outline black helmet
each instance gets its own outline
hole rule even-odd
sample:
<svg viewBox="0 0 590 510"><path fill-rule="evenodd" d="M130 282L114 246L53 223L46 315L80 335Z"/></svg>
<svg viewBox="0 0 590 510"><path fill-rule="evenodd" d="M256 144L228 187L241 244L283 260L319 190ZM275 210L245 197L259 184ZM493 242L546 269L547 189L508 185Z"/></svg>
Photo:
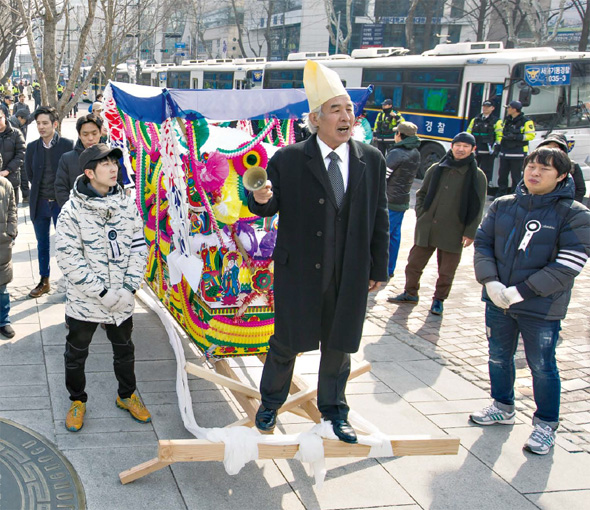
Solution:
<svg viewBox="0 0 590 510"><path fill-rule="evenodd" d="M382 103L382 107L390 106L391 108L393 105L392 100L390 99L385 99Z"/></svg>

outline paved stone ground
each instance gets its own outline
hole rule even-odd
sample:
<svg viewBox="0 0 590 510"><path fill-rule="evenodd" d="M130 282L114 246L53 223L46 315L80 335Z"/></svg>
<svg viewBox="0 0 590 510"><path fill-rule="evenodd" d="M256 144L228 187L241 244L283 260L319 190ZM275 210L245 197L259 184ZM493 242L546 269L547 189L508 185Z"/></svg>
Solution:
<svg viewBox="0 0 590 510"><path fill-rule="evenodd" d="M445 311L442 318L430 314L429 309L437 275L436 256L432 257L421 279L420 301L417 306L392 304L387 302L387 297L403 292L405 280L404 271L408 254L412 246L415 221L415 213L412 209L405 214L402 230L402 242L395 275L386 288L373 299L368 312L369 319L396 334L406 332L411 334L401 335L402 340L489 393L488 363L488 351L484 320L484 304L481 300L481 287L475 279L473 268L473 245L465 250L449 298L445 302ZM562 325L557 351L557 359L562 381L561 411L559 435L571 442L571 451L590 451L590 306L590 263L576 279L567 316ZM516 357L517 378L516 383L517 408L531 418L535 408L532 394L532 380L520 341ZM414 185L412 199L419 186L418 181Z"/></svg>

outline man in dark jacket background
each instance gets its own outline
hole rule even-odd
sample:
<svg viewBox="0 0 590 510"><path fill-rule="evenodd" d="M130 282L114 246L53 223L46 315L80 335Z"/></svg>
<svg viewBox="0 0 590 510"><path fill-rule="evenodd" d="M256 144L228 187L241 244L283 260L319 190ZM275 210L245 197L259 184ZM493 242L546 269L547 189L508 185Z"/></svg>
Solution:
<svg viewBox="0 0 590 510"><path fill-rule="evenodd" d="M478 168L475 158L475 139L470 133L462 132L455 136L452 142L451 149L440 162L428 169L422 184L416 195L416 223L414 245L410 252L405 270L406 280L404 293L397 296L388 298L388 302L417 304L419 300L418 294L422 273L433 253L437 250L438 270L438 277L430 312L437 315L442 315L444 301L449 295L456 270L461 259L463 248L471 245L482 216L486 197L487 181L482 170Z"/></svg>
<svg viewBox="0 0 590 510"><path fill-rule="evenodd" d="M393 278L401 240L401 227L405 211L409 209L411 187L420 165L420 139L416 136L417 126L410 122L401 122L396 129L393 148L388 153L386 159L387 169L386 173L390 236L389 249L388 276Z"/></svg>
<svg viewBox="0 0 590 510"><path fill-rule="evenodd" d="M79 163L79 156L85 149L99 143L101 137L102 119L91 114L80 117L76 123L76 127L79 137L73 150L66 153L60 158L55 180L55 191L56 199L60 208L68 201L71 191L78 176L83 173Z"/></svg>
<svg viewBox="0 0 590 510"><path fill-rule="evenodd" d="M474 266L476 278L484 286L483 299L486 303L486 329L489 345L489 371L493 404L469 416L478 425L511 424L515 423L515 370L514 357L520 336L523 342L527 363L531 371L536 409L533 415L534 430L523 447L535 454L547 454L553 446L559 421L560 397L560 380L555 355L561 321L566 315L574 280L581 272L590 254L590 210L574 200L574 183L570 175L571 163L566 154L559 149L542 147L534 151L525 159L524 178L515 193L498 199L491 205L476 235Z"/></svg>
<svg viewBox="0 0 590 510"><path fill-rule="evenodd" d="M335 435L344 442L357 443L357 435L347 420L349 409L344 392L351 367L350 355L359 349L369 292L377 291L387 278L388 223L384 157L376 148L351 139L355 118L353 105L337 73L313 61L307 61L304 72L304 83L310 109L306 122L312 136L305 141L280 149L269 161L267 187L249 194L248 205L254 214L264 217L280 215L274 258L275 329L269 341L269 350L264 366L260 388L262 402L255 419L257 428L266 433L274 431L278 411L287 398L297 353L321 349L318 382L318 407L324 419L330 421Z"/></svg>
<svg viewBox="0 0 590 510"><path fill-rule="evenodd" d="M37 298L50 291L50 235L51 221L56 225L60 209L55 197L55 178L59 160L63 154L73 149L74 144L72 140L60 137L57 131L58 121L58 114L54 107L41 106L33 113L36 123L40 138L27 145L25 157L25 170L31 185L29 201L30 215L36 235L40 278L40 282L28 295L32 298Z"/></svg>
<svg viewBox="0 0 590 510"><path fill-rule="evenodd" d="M23 166L25 155L25 141L21 132L13 127L7 120L3 112L0 112L0 153L2 157L2 162L0 176L7 178L10 182L14 190L15 200L17 206L19 202L19 189L21 182L21 171Z"/></svg>

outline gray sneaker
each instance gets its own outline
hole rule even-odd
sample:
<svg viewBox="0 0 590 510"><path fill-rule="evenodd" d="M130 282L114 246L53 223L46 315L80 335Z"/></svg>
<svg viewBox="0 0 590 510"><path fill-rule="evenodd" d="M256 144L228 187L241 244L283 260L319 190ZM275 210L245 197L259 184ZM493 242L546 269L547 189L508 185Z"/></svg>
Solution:
<svg viewBox="0 0 590 510"><path fill-rule="evenodd" d="M536 424L534 429L523 448L532 453L540 455L546 455L555 444L555 432L551 426L544 424Z"/></svg>
<svg viewBox="0 0 590 510"><path fill-rule="evenodd" d="M498 408L493 404L481 410L470 415L471 421L479 425L486 426L496 424L501 424L510 425L515 423L515 412L509 413Z"/></svg>

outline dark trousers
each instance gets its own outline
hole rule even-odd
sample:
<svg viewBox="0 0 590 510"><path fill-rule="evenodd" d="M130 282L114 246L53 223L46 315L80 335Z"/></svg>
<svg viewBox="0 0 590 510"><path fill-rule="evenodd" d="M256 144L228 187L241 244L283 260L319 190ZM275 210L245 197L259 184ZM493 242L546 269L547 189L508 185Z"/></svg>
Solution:
<svg viewBox="0 0 590 510"><path fill-rule="evenodd" d="M477 154L477 161L478 165L485 174L488 182L488 187L490 187L493 175L493 168L495 159L493 155L488 153L482 154Z"/></svg>
<svg viewBox="0 0 590 510"><path fill-rule="evenodd" d="M500 162L498 182L498 196L502 196L513 192L516 186L522 178L522 170L524 159L519 157L515 158L509 158L501 157ZM511 187L508 186L508 174L511 178Z"/></svg>
<svg viewBox="0 0 590 510"><path fill-rule="evenodd" d="M23 198L28 198L29 196L30 191L29 182L25 174L24 170L21 170L21 178L20 187L22 192Z"/></svg>
<svg viewBox="0 0 590 510"><path fill-rule="evenodd" d="M83 402L87 401L85 370L85 363L88 356L90 343L99 323L82 321L66 316L69 329L66 339L66 347L64 355L65 363L65 375L66 387L70 395L70 401L79 400ZM134 370L134 345L131 339L133 324L131 316L119 326L112 324L106 324L106 334L112 344L113 352L113 363L115 375L119 384L118 394L121 399L128 398L133 394L136 388L136 380Z"/></svg>
<svg viewBox="0 0 590 510"><path fill-rule="evenodd" d="M438 275L433 299L444 301L448 296L450 292L454 278L455 273L461 259L461 253L456 253L444 251L433 247L423 247L414 245L409 254L405 271L406 279L405 291L414 296L417 296L420 286L420 279L427 264L435 250L437 251Z"/></svg>
<svg viewBox="0 0 590 510"><path fill-rule="evenodd" d="M35 219L33 223L37 244L39 271L41 277L49 277L50 273L50 235L51 221L53 220L54 228L61 209L56 200L38 199Z"/></svg>
<svg viewBox="0 0 590 510"><path fill-rule="evenodd" d="M391 141L386 141L388 142L382 141L378 141L377 144L377 148L381 151L384 156L386 156L388 150L393 146L395 142L393 140Z"/></svg>
<svg viewBox="0 0 590 510"><path fill-rule="evenodd" d="M338 419L347 419L349 410L346 400L345 393L346 385L351 368L350 354L325 347L323 341L320 347L321 354L318 378L318 408L324 418L329 420ZM273 335L269 342L269 349L263 371L260 388L263 406L270 409L279 409L287 399L292 378L295 362L298 352L294 351L277 337ZM322 338L328 338L333 319L337 295L336 286L333 279L323 297L322 308Z"/></svg>

